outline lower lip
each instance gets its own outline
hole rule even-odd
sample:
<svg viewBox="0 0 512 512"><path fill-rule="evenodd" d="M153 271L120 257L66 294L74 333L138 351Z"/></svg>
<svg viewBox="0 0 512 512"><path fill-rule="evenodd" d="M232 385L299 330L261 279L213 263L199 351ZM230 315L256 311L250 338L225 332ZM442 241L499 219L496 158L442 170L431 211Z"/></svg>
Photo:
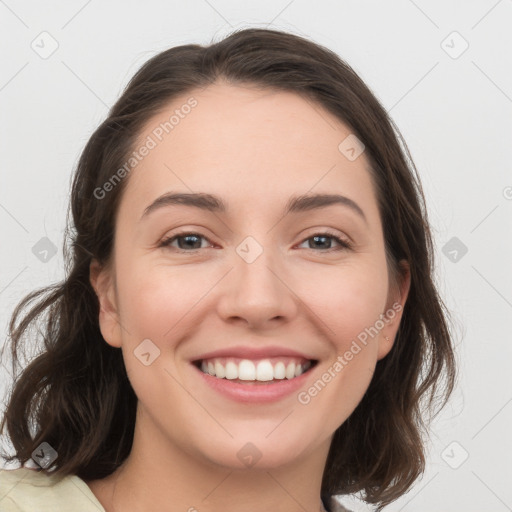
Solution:
<svg viewBox="0 0 512 512"><path fill-rule="evenodd" d="M243 383L238 383L228 379L215 377L203 372L194 365L192 365L204 380L207 385L221 394L237 402L252 403L263 403L274 402L284 398L297 391L302 387L311 374L312 368L299 376L292 379L285 379L263 383L251 381L247 384Z"/></svg>

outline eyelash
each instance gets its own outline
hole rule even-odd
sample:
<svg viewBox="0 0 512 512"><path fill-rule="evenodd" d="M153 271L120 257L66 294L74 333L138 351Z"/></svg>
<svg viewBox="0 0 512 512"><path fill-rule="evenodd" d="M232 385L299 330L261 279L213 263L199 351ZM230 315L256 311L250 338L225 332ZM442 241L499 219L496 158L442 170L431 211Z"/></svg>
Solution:
<svg viewBox="0 0 512 512"><path fill-rule="evenodd" d="M334 239L342 247L336 248L332 248L324 250L318 251L314 249L307 249L316 252L332 252L344 250L352 250L353 244L347 240L341 238L330 232L326 231L320 233L316 233L308 237L301 242L301 244L315 237L325 237ZM206 240L211 243L209 239L199 233L193 232L182 232L173 235L162 240L158 246L158 247L163 248L169 247L172 242L180 238L183 238L187 236L193 235ZM186 250L175 248L174 249L181 253L194 253L202 249Z"/></svg>

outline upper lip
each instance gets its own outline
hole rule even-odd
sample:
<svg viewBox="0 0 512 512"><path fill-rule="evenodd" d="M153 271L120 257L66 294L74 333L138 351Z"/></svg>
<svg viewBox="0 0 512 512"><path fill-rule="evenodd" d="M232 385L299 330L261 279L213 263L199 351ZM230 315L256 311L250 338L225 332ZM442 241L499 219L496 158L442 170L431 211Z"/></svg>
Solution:
<svg viewBox="0 0 512 512"><path fill-rule="evenodd" d="M210 359L218 357L230 357L248 359L263 359L267 357L277 357L281 356L298 357L310 360L316 360L313 357L295 350L283 347L275 346L260 347L236 346L238 347L233 347L221 349L202 354L192 359L192 361L196 362L201 360Z"/></svg>

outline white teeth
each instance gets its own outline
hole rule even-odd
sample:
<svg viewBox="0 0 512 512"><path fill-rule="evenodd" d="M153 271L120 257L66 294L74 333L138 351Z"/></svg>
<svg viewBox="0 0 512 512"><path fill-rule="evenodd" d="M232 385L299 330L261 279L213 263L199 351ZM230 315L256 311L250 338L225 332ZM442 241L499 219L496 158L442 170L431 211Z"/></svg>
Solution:
<svg viewBox="0 0 512 512"><path fill-rule="evenodd" d="M238 377L238 366L233 362L227 362L226 367L226 379L231 379L229 380L237 379Z"/></svg>
<svg viewBox="0 0 512 512"><path fill-rule="evenodd" d="M254 362L247 359L215 358L210 360L203 360L201 363L201 370L205 373L218 378L225 378L229 380L239 379L245 381L258 381L265 382L275 380L292 379L301 375L311 367L312 362L310 361L300 363L300 358L295 362L290 360L290 358L285 358L281 361L274 358L273 360L265 359Z"/></svg>
<svg viewBox="0 0 512 512"><path fill-rule="evenodd" d="M287 379L292 379L295 375L295 363L291 362L291 364L290 362L286 368L286 372L285 375Z"/></svg>
<svg viewBox="0 0 512 512"><path fill-rule="evenodd" d="M274 379L274 370L270 361L266 360L261 360L258 364L256 368L256 380L261 381L270 381Z"/></svg>
<svg viewBox="0 0 512 512"><path fill-rule="evenodd" d="M274 378L277 379L284 379L286 375L286 370L285 366L283 362L278 362L274 367Z"/></svg>
<svg viewBox="0 0 512 512"><path fill-rule="evenodd" d="M239 375L237 376L241 380L256 380L256 368L253 362L249 360L242 360L239 365L238 370Z"/></svg>
<svg viewBox="0 0 512 512"><path fill-rule="evenodd" d="M215 375L219 378L223 378L226 376L226 372L224 366L222 366L219 362L215 362L214 367L215 371Z"/></svg>

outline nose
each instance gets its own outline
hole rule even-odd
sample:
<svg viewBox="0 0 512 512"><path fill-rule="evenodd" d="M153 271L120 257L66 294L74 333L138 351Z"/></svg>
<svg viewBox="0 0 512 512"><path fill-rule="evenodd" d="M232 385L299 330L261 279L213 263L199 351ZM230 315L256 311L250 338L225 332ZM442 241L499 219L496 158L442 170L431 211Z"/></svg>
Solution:
<svg viewBox="0 0 512 512"><path fill-rule="evenodd" d="M288 323L297 313L300 300L293 288L292 280L286 269L273 258L270 250L265 249L254 261L250 262L237 254L234 259L234 267L225 278L223 287L218 304L218 312L224 321L232 323L236 322L245 323L249 328L256 329L275 328L278 323Z"/></svg>

